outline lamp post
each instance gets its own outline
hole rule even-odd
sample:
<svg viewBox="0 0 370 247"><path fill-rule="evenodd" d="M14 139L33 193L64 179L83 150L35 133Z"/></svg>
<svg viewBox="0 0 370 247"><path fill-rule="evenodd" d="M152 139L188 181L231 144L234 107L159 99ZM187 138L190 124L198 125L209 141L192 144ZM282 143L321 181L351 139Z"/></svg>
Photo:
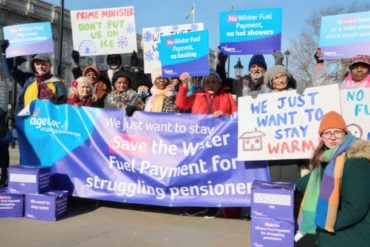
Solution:
<svg viewBox="0 0 370 247"><path fill-rule="evenodd" d="M62 50L63 46L63 37L64 19L64 0L62 0L60 1L61 11L60 17L59 30L59 58L58 71L58 75L61 76L62 70L62 54L63 54Z"/></svg>
<svg viewBox="0 0 370 247"><path fill-rule="evenodd" d="M290 54L292 54L288 51L290 50L286 50L284 53L284 54L286 57L286 66L288 70L288 60Z"/></svg>
<svg viewBox="0 0 370 247"><path fill-rule="evenodd" d="M243 70L244 66L241 63L241 61L239 57L237 63L234 67L235 75L237 79L241 79L240 78L242 75Z"/></svg>

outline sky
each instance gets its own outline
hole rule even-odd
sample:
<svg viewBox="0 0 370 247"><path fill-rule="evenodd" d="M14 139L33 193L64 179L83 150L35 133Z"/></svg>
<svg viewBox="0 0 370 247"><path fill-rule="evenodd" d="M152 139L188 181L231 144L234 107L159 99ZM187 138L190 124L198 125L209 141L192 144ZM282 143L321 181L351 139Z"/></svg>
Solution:
<svg viewBox="0 0 370 247"><path fill-rule="evenodd" d="M186 24L193 23L193 17L186 19L187 15L193 6L195 6L194 21L204 23L204 27L209 31L209 48L215 50L219 44L219 12L228 11L232 6L234 10L260 9L269 8L282 8L283 19L282 26L282 42L281 47L283 52L289 49L289 41L297 37L304 27L306 19L314 12L332 6L346 6L355 1L337 0L332 0L328 1L322 0L311 0L307 1L299 0L265 0L261 1L241 0L195 0L191 1L187 0L121 0L64 0L64 9L73 10L96 9L134 6L135 12L135 18L136 32L142 35L142 29L152 27ZM245 55L240 57L245 68L250 60L250 55ZM273 65L273 58L267 54L266 59L269 67ZM60 7L62 0L45 0ZM235 65L239 57L232 56L230 62L231 66ZM357 0L356 2L360 4L368 3L368 0Z"/></svg>

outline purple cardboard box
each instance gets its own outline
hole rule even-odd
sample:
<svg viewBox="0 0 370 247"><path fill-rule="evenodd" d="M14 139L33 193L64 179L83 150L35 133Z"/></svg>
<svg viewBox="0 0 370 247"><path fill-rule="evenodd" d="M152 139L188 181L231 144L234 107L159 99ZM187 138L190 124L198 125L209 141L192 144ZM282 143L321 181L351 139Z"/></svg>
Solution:
<svg viewBox="0 0 370 247"><path fill-rule="evenodd" d="M280 246L287 247L294 247L294 223L287 221L282 221L269 218L258 217L254 217L251 221L251 247L276 247Z"/></svg>
<svg viewBox="0 0 370 247"><path fill-rule="evenodd" d="M279 220L284 220L294 222L294 193L295 185L291 183L273 182L268 182L256 180L252 183L251 204L251 217L260 217L271 218Z"/></svg>
<svg viewBox="0 0 370 247"><path fill-rule="evenodd" d="M8 187L10 192L15 193L23 194L32 193L41 193L45 192L49 190L50 180L50 167L31 167L16 165L18 166L12 166L8 168Z"/></svg>
<svg viewBox="0 0 370 247"><path fill-rule="evenodd" d="M67 214L68 191L52 190L54 191L49 191L42 194L25 194L25 217L31 219L43 220L48 221L55 221L63 217Z"/></svg>
<svg viewBox="0 0 370 247"><path fill-rule="evenodd" d="M0 188L0 217L6 218L7 217L23 217L24 205L24 195L20 194L18 194L10 193L7 188Z"/></svg>

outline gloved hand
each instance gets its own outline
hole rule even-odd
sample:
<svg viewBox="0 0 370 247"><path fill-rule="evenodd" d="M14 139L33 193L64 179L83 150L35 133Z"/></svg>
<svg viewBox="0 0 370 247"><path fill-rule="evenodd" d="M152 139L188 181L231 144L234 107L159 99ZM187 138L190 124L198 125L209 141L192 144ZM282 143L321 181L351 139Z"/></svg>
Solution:
<svg viewBox="0 0 370 247"><path fill-rule="evenodd" d="M129 117L131 117L136 110L137 110L136 106L130 105L128 105L125 110L126 111L126 115Z"/></svg>
<svg viewBox="0 0 370 247"><path fill-rule="evenodd" d="M299 94L303 94L305 90L305 86L303 85L299 85L296 89L296 93Z"/></svg>
<svg viewBox="0 0 370 247"><path fill-rule="evenodd" d="M9 41L7 40L1 40L0 43L1 51L0 51L1 53L5 53L7 48L8 48L9 44Z"/></svg>
<svg viewBox="0 0 370 247"><path fill-rule="evenodd" d="M73 60L75 64L79 64L80 59L80 55L78 51L74 50L73 50L71 54Z"/></svg>
<svg viewBox="0 0 370 247"><path fill-rule="evenodd" d="M315 51L314 57L316 61L317 64L323 63L324 61L324 60L320 58L324 55L323 54L320 48L317 48L316 53Z"/></svg>
<svg viewBox="0 0 370 247"><path fill-rule="evenodd" d="M257 98L257 97L259 93L259 91L257 90L253 91L251 91L250 94L253 99Z"/></svg>
<svg viewBox="0 0 370 247"><path fill-rule="evenodd" d="M281 51L275 50L274 51L272 55L274 56L275 61L275 65L283 65L284 56Z"/></svg>

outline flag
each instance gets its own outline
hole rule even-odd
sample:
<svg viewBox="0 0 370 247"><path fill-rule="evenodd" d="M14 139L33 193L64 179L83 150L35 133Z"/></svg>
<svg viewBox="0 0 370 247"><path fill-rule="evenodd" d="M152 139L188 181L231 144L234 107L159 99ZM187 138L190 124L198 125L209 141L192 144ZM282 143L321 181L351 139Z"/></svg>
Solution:
<svg viewBox="0 0 370 247"><path fill-rule="evenodd" d="M195 11L194 7L195 6L193 6L186 17L187 20L192 14L193 16Z"/></svg>

